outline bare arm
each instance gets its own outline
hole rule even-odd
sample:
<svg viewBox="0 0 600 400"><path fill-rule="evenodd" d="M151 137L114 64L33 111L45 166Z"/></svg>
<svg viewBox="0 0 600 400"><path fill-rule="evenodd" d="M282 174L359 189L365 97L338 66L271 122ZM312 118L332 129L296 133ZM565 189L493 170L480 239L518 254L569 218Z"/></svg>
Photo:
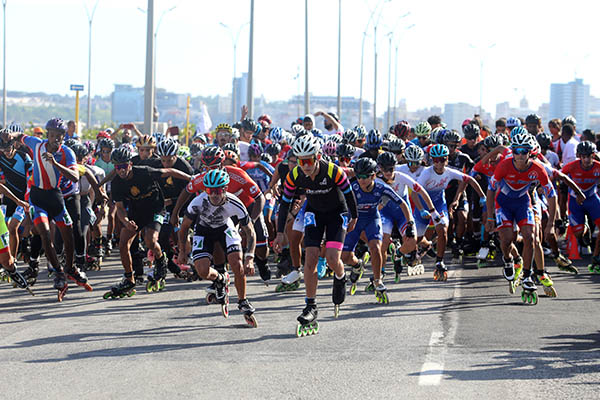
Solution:
<svg viewBox="0 0 600 400"><path fill-rule="evenodd" d="M116 175L116 169L113 169L109 174L105 176L105 177L99 184L99 186L103 186L108 182L112 181Z"/></svg>
<svg viewBox="0 0 600 400"><path fill-rule="evenodd" d="M29 205L27 202L23 201L15 196L10 189L3 184L0 183L0 193L7 197L19 206L20 206L27 210L29 209Z"/></svg>
<svg viewBox="0 0 600 400"><path fill-rule="evenodd" d="M256 220L260 215L261 214L265 204L265 198L263 194L261 193L260 195L256 197L254 202L251 207L250 214L252 221L256 221Z"/></svg>
<svg viewBox="0 0 600 400"><path fill-rule="evenodd" d="M173 178L182 180L189 181L191 180L191 176L183 172L173 168L161 168L160 170L162 173L161 177L169 177L167 176L173 177Z"/></svg>
<svg viewBox="0 0 600 400"><path fill-rule="evenodd" d="M178 226L179 222L179 220L178 216L181 209L186 202L191 198L192 194L188 192L186 191L188 190L183 190L179 196L175 205L169 221L172 226Z"/></svg>
<svg viewBox="0 0 600 400"><path fill-rule="evenodd" d="M186 245L189 239L189 235L188 234L189 230L193 224L193 220L186 216L183 219L180 230L178 232L178 245L179 253L177 259L180 264L185 264L187 261Z"/></svg>

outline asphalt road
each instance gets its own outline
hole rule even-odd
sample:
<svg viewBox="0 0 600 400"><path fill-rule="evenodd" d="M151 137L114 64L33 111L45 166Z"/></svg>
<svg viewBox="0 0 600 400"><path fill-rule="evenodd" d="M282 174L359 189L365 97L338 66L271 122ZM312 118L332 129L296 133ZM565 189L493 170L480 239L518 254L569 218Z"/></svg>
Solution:
<svg viewBox="0 0 600 400"><path fill-rule="evenodd" d="M448 282L440 283L432 281L432 263L426 264L426 275L406 277L398 284L386 277L391 300L389 305L376 304L374 295L362 291L368 280L363 277L357 295L347 297L338 319L334 319L331 301L331 278L319 282L320 332L315 336L295 338L296 319L304 304L304 291L274 294L275 281L267 288L258 277L249 278L249 298L257 309L258 329L248 328L236 307L235 291L230 319L223 319L218 305L207 305L204 301L206 282L189 283L169 277L165 292L148 294L142 287L134 297L117 300L102 300L101 295L122 276L121 266L113 255L98 272L88 272L95 291L90 293L72 284L63 303L59 303L44 270L34 288L36 297L3 282L0 286L0 363L5 380L1 399L64 398L68 399L181 398L300 398L434 398L457 399L548 397L558 399L596 399L600 397L600 347L599 308L600 276L589 275L583 267L579 276L560 273L550 264L559 297L551 300L541 294L538 306L522 305L519 294L510 295L499 266L476 269L471 262L462 267L452 266Z"/></svg>

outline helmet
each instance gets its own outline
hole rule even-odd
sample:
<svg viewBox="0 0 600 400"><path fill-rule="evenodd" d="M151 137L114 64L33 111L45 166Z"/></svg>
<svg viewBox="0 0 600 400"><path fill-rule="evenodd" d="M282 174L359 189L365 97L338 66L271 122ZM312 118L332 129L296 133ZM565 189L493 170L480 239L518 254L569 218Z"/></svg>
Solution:
<svg viewBox="0 0 600 400"><path fill-rule="evenodd" d="M242 129L247 130L253 132L253 134L255 134L259 128L259 125L253 119L245 118L245 119L241 121L241 123Z"/></svg>
<svg viewBox="0 0 600 400"><path fill-rule="evenodd" d="M577 145L576 152L577 156L588 156L594 154L596 151L596 146L593 142L587 141L582 141Z"/></svg>
<svg viewBox="0 0 600 400"><path fill-rule="evenodd" d="M397 164L397 160L395 155L393 153L389 152L384 152L377 157L377 165L384 167L394 166Z"/></svg>
<svg viewBox="0 0 600 400"><path fill-rule="evenodd" d="M394 127L394 134L398 137L402 139L406 139L411 131L411 127L408 121L402 120L397 123Z"/></svg>
<svg viewBox="0 0 600 400"><path fill-rule="evenodd" d="M336 154L338 157L351 158L354 154L356 150L354 146L350 144L342 143L337 146L336 150Z"/></svg>
<svg viewBox="0 0 600 400"><path fill-rule="evenodd" d="M483 140L483 146L484 146L489 150L496 148L498 146L503 145L503 138L499 135L490 135Z"/></svg>
<svg viewBox="0 0 600 400"><path fill-rule="evenodd" d="M317 138L311 135L302 135L304 136L297 137L292 146L294 153L297 157L301 157L314 155L318 153L321 147L319 142Z"/></svg>
<svg viewBox="0 0 600 400"><path fill-rule="evenodd" d="M342 137L344 143L352 144L356 142L358 139L358 135L354 130L348 129L344 132L344 133Z"/></svg>
<svg viewBox="0 0 600 400"><path fill-rule="evenodd" d="M566 117L562 120L562 125L569 124L576 126L577 123L575 118L571 115L570 115Z"/></svg>
<svg viewBox="0 0 600 400"><path fill-rule="evenodd" d="M445 129L439 134L442 136L444 145L445 144L452 143L459 143L461 139L461 138L457 131Z"/></svg>
<svg viewBox="0 0 600 400"><path fill-rule="evenodd" d="M64 135L67 131L67 127L64 121L60 118L53 118L48 121L47 122L45 127L46 131L50 130L54 130Z"/></svg>
<svg viewBox="0 0 600 400"><path fill-rule="evenodd" d="M518 118L514 117L508 117L506 121L506 127L510 129L517 127L522 125L520 120Z"/></svg>
<svg viewBox="0 0 600 400"><path fill-rule="evenodd" d="M240 139L240 133L238 128L233 127L232 130L231 134L231 138L237 141Z"/></svg>
<svg viewBox="0 0 600 400"><path fill-rule="evenodd" d="M126 163L130 161L132 157L132 153L128 147L121 146L113 151L111 155L111 161L115 164L121 164Z"/></svg>
<svg viewBox="0 0 600 400"><path fill-rule="evenodd" d="M217 133L219 131L227 131L230 135L232 132L232 127L227 123L221 123L217 125L216 129Z"/></svg>
<svg viewBox="0 0 600 400"><path fill-rule="evenodd" d="M282 141L283 139L283 130L279 127L274 127L270 129L269 137L270 135L270 140L274 143L278 143Z"/></svg>
<svg viewBox="0 0 600 400"><path fill-rule="evenodd" d="M262 123L263 121L270 125L272 124L272 120L270 116L267 114L262 114L262 115L258 117L258 121Z"/></svg>
<svg viewBox="0 0 600 400"><path fill-rule="evenodd" d="M442 134L445 130L441 127L435 127L431 132L430 136L430 140L434 143L443 143L443 134Z"/></svg>
<svg viewBox="0 0 600 400"><path fill-rule="evenodd" d="M366 138L367 134L366 128L362 125L357 125L354 127L354 131L357 133L358 137L358 140L361 140Z"/></svg>
<svg viewBox="0 0 600 400"><path fill-rule="evenodd" d="M513 148L520 147L524 147L529 148L531 151L534 147L530 139L532 136L527 133L517 133L519 134L514 135L511 140L511 147Z"/></svg>
<svg viewBox="0 0 600 400"><path fill-rule="evenodd" d="M105 131L99 131L97 135L96 134L96 139L99 140L102 138L104 138L111 139L111 135Z"/></svg>
<svg viewBox="0 0 600 400"><path fill-rule="evenodd" d="M79 143L80 142L76 139L70 138L64 142L64 145L70 148L72 148L74 145Z"/></svg>
<svg viewBox="0 0 600 400"><path fill-rule="evenodd" d="M230 178L228 173L223 169L215 169L206 173L203 179L203 183L206 188L218 188L223 187L229 184Z"/></svg>
<svg viewBox="0 0 600 400"><path fill-rule="evenodd" d="M302 125L293 125L291 129L293 135L296 137L303 135L305 135L308 133Z"/></svg>
<svg viewBox="0 0 600 400"><path fill-rule="evenodd" d="M200 143L192 143L190 146L190 154L195 157L196 156L201 153L204 148L204 146Z"/></svg>
<svg viewBox="0 0 600 400"><path fill-rule="evenodd" d="M430 124L426 121L423 121L416 125L415 130L415 135L418 137L422 137L430 135L432 129Z"/></svg>
<svg viewBox="0 0 600 400"><path fill-rule="evenodd" d="M13 122L13 123L10 124L7 129L11 132L16 133L24 133L24 131L21 125L18 123Z"/></svg>
<svg viewBox="0 0 600 400"><path fill-rule="evenodd" d="M267 154L268 153L265 153L261 154L261 161L262 161L266 162L270 164L273 161L271 155Z"/></svg>
<svg viewBox="0 0 600 400"><path fill-rule="evenodd" d="M228 150L230 150L236 153L238 156L239 158L240 152L239 146L235 143L227 143L222 147L223 151Z"/></svg>
<svg viewBox="0 0 600 400"><path fill-rule="evenodd" d="M532 114L530 114L526 117L525 122L527 124L539 124L541 121L541 117L534 113Z"/></svg>
<svg viewBox="0 0 600 400"><path fill-rule="evenodd" d="M395 139L395 140L390 141L388 145L389 151L395 154L398 154L405 150L406 146L405 142L403 140L399 139Z"/></svg>
<svg viewBox="0 0 600 400"><path fill-rule="evenodd" d="M157 150L157 154L160 156L176 156L178 153L179 147L179 143L176 141L172 139L167 139L158 143Z"/></svg>
<svg viewBox="0 0 600 400"><path fill-rule="evenodd" d="M421 162L424 158L424 152L419 146L413 145L412 146L408 146L405 151L404 154L405 159L410 162Z"/></svg>
<svg viewBox="0 0 600 400"><path fill-rule="evenodd" d="M470 125L473 121L470 119L468 118L466 119L462 122L461 127L463 130L464 133L464 128L468 125Z"/></svg>
<svg viewBox="0 0 600 400"><path fill-rule="evenodd" d="M178 150L177 155L178 156L182 158L187 159L191 156L189 147L184 145L180 145Z"/></svg>
<svg viewBox="0 0 600 400"><path fill-rule="evenodd" d="M78 159L82 159L89 154L89 152L88 148L84 145L80 143L75 143L71 148L75 154L76 158Z"/></svg>
<svg viewBox="0 0 600 400"><path fill-rule="evenodd" d="M95 153L96 149L96 145L92 142L88 140L83 143L85 145L88 150L88 154L91 154Z"/></svg>
<svg viewBox="0 0 600 400"><path fill-rule="evenodd" d="M528 133L526 129L521 126L517 126L513 128L510 133L511 139L511 141L513 137L518 134L526 134Z"/></svg>
<svg viewBox="0 0 600 400"><path fill-rule="evenodd" d="M253 143L249 145L248 150L248 155L251 156L260 156L263 152L261 145L257 143Z"/></svg>
<svg viewBox="0 0 600 400"><path fill-rule="evenodd" d="M114 149L115 147L114 141L111 139L103 138L98 142L98 146L96 146L100 149L105 148Z"/></svg>
<svg viewBox="0 0 600 400"><path fill-rule="evenodd" d="M536 137L536 139L542 149L546 149L551 147L552 137L549 133L544 132L540 132Z"/></svg>
<svg viewBox="0 0 600 400"><path fill-rule="evenodd" d="M377 167L377 163L372 159L368 157L359 158L354 164L353 168L356 175L372 175L376 173Z"/></svg>
<svg viewBox="0 0 600 400"><path fill-rule="evenodd" d="M339 144L343 142L343 138L340 135L336 134L332 134L327 137L327 141L332 141L336 143L337 144Z"/></svg>
<svg viewBox="0 0 600 400"><path fill-rule="evenodd" d="M196 131L193 137L192 136L192 141L195 142L197 141L203 144L206 144L207 142L206 136L203 133Z"/></svg>
<svg viewBox="0 0 600 400"><path fill-rule="evenodd" d="M225 160L231 160L237 165L239 161L239 157L234 151L230 150L224 150Z"/></svg>
<svg viewBox="0 0 600 400"><path fill-rule="evenodd" d="M216 146L211 146L205 148L202 153L201 158L202 163L206 166L217 166L222 164L225 158L224 151L220 148Z"/></svg>
<svg viewBox="0 0 600 400"><path fill-rule="evenodd" d="M278 143L272 143L266 147L264 152L267 154L268 154L275 158L278 156L281 151L281 145Z"/></svg>
<svg viewBox="0 0 600 400"><path fill-rule="evenodd" d="M156 147L156 139L153 137L149 135L140 135L137 140L136 147L140 148L143 147L149 147L153 148Z"/></svg>
<svg viewBox="0 0 600 400"><path fill-rule="evenodd" d="M165 135L163 133L159 132L154 132L151 136L155 138L156 143L160 143L161 141L165 139Z"/></svg>
<svg viewBox="0 0 600 400"><path fill-rule="evenodd" d="M373 129L371 130L370 130L366 138L365 148L369 149L378 149L382 144L382 136L378 129Z"/></svg>
<svg viewBox="0 0 600 400"><path fill-rule="evenodd" d="M336 142L332 140L328 140L323 146L322 149L325 154L329 156L333 156L336 154L337 144Z"/></svg>
<svg viewBox="0 0 600 400"><path fill-rule="evenodd" d="M443 144L435 144L431 149L429 155L433 158L447 157L449 154L449 150L447 146Z"/></svg>
<svg viewBox="0 0 600 400"><path fill-rule="evenodd" d="M317 128L314 128L309 132L313 135L317 137L323 137L323 135L322 130L321 130Z"/></svg>
<svg viewBox="0 0 600 400"><path fill-rule="evenodd" d="M479 138L480 133L480 129L478 125L474 124L468 124L463 127L463 133L465 138L468 139L477 139L478 136Z"/></svg>

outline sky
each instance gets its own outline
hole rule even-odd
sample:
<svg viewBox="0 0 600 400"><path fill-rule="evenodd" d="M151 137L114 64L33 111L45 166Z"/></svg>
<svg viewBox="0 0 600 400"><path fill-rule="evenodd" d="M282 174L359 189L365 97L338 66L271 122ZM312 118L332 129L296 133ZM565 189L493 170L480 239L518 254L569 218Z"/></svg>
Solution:
<svg viewBox="0 0 600 400"><path fill-rule="evenodd" d="M342 0L341 96L360 97L361 47L364 39L363 98L372 102L374 95L374 22L377 22L377 94L378 110L384 111L387 106L389 53L389 35L392 31L392 102L394 95L394 47L398 47L397 99L405 98L409 110L460 102L479 105L480 67L483 60L483 108L494 113L496 103L509 101L513 107L525 95L532 109L549 100L550 83L566 83L578 77L591 86L591 95L600 96L600 74L593 74L600 64L600 55L595 50L597 6L593 2L572 0L567 3L528 0L482 1L461 0L447 1L419 0ZM243 25L250 20L250 0L155 0L155 27L162 16L157 35L156 86L174 92L205 96L230 94L233 71L233 36L242 27L237 46L237 74L248 71L249 27ZM6 85L8 90L69 94L69 84L85 84L87 93L89 24L86 9L90 12L98 0L6 0ZM304 0L255 0L254 67L254 94L270 100L286 100L295 95L304 93ZM147 0L99 0L92 23L92 95L109 95L117 84L145 85ZM337 95L338 0L308 0L309 36L309 90L314 95ZM225 29L220 23L230 26L231 30Z"/></svg>

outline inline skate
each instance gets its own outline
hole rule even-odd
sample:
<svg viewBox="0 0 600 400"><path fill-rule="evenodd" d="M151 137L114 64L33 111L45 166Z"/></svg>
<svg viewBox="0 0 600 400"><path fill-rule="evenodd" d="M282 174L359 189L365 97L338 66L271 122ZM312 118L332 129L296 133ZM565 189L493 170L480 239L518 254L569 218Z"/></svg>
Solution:
<svg viewBox="0 0 600 400"><path fill-rule="evenodd" d="M302 271L301 273L299 269L294 269L287 275L283 276L281 282L276 287L275 292L281 292L292 291L298 289L300 284L300 281L303 277Z"/></svg>
<svg viewBox="0 0 600 400"><path fill-rule="evenodd" d="M238 301L238 308L243 314L246 322L249 326L253 328L257 328L258 324L256 319L254 315L256 309L252 305L247 299L243 299Z"/></svg>
<svg viewBox="0 0 600 400"><path fill-rule="evenodd" d="M317 334L319 330L319 325L317 320L318 314L317 306L315 302L309 304L307 299L307 303L300 316L297 317L298 324L296 330L296 336L299 337L307 336Z"/></svg>
<svg viewBox="0 0 600 400"><path fill-rule="evenodd" d="M103 295L103 299L114 299L118 298L131 297L137 293L135 289L136 283L131 280L132 273L128 274L126 273L123 278L121 282L120 282L114 286L107 292Z"/></svg>

